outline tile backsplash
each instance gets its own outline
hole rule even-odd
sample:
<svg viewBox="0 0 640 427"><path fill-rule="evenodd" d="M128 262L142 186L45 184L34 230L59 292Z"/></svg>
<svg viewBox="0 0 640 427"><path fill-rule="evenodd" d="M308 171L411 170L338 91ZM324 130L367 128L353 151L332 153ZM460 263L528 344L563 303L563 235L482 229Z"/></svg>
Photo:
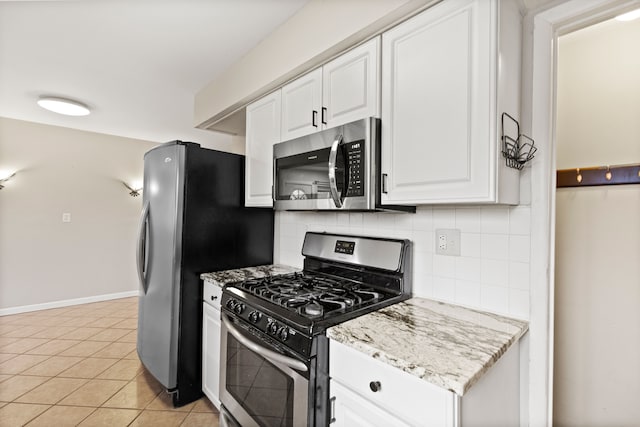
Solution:
<svg viewBox="0 0 640 427"><path fill-rule="evenodd" d="M416 214L392 213L308 212L276 212L275 260L279 263L301 267L303 258L301 254L302 242L307 231L322 231L348 234L410 239L413 243L413 296L425 297L524 319L529 317L530 206L521 205L512 207L496 206L442 208L438 207L418 207ZM435 230L442 228L461 230L461 256L435 255Z"/></svg>

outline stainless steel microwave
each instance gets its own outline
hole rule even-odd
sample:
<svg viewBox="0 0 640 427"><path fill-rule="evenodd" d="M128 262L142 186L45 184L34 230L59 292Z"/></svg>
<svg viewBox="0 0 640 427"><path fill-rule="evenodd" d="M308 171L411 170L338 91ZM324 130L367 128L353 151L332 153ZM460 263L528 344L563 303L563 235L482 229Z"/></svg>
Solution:
<svg viewBox="0 0 640 427"><path fill-rule="evenodd" d="M380 201L382 177L380 175L380 118L367 118L274 145L274 185L273 189L274 209L279 210L352 210L358 211L391 210L415 212L415 207L409 206L381 205Z"/></svg>

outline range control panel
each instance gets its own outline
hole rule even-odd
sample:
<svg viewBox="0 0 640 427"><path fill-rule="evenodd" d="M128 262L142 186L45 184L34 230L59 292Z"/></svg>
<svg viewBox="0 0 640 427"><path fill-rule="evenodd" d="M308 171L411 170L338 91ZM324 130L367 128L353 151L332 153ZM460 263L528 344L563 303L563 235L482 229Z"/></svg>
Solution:
<svg viewBox="0 0 640 427"><path fill-rule="evenodd" d="M355 242L351 241L349 241L337 240L336 243L334 252L344 254L353 255L355 247Z"/></svg>
<svg viewBox="0 0 640 427"><path fill-rule="evenodd" d="M346 160L346 168L348 172L348 187L346 197L356 197L364 195L364 182L363 180L365 175L364 164L364 140L359 140L345 143Z"/></svg>
<svg viewBox="0 0 640 427"><path fill-rule="evenodd" d="M242 297L246 293L233 287L229 287L227 292L223 292L222 296L221 307L223 313L229 313L233 318L242 320L246 329L259 331L264 335L263 339L275 345L284 345L301 355L308 357L311 351L311 339L298 330L289 325L281 318L272 316L261 307L250 302Z"/></svg>

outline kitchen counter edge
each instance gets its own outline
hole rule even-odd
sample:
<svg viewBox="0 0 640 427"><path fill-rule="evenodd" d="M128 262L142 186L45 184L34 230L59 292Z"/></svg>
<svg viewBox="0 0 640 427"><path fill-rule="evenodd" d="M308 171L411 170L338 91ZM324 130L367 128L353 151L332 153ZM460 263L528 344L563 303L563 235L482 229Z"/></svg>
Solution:
<svg viewBox="0 0 640 427"><path fill-rule="evenodd" d="M229 283L270 276L282 275L291 273L301 271L299 268L278 264L272 264L270 265L264 265L214 272L202 273L200 276L201 279L208 282L221 287Z"/></svg>
<svg viewBox="0 0 640 427"><path fill-rule="evenodd" d="M495 364L504 353L528 331L528 322L473 309L422 298L413 298L408 300L365 315L328 329L327 336L332 339L410 374L462 396Z"/></svg>

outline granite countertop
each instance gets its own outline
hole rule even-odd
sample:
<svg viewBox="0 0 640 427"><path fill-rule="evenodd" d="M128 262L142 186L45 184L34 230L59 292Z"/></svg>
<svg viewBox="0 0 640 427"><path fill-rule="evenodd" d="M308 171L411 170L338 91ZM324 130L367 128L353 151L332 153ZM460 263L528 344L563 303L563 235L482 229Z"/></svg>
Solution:
<svg viewBox="0 0 640 427"><path fill-rule="evenodd" d="M201 274L200 278L219 286L222 287L228 283L240 281L255 278L260 278L268 276L273 276L286 274L299 271L300 269L284 265L263 265L261 266L249 267L237 269L206 273Z"/></svg>
<svg viewBox="0 0 640 427"><path fill-rule="evenodd" d="M327 330L327 336L374 358L462 396L528 329L528 323L497 315L421 298L413 298L346 322Z"/></svg>

